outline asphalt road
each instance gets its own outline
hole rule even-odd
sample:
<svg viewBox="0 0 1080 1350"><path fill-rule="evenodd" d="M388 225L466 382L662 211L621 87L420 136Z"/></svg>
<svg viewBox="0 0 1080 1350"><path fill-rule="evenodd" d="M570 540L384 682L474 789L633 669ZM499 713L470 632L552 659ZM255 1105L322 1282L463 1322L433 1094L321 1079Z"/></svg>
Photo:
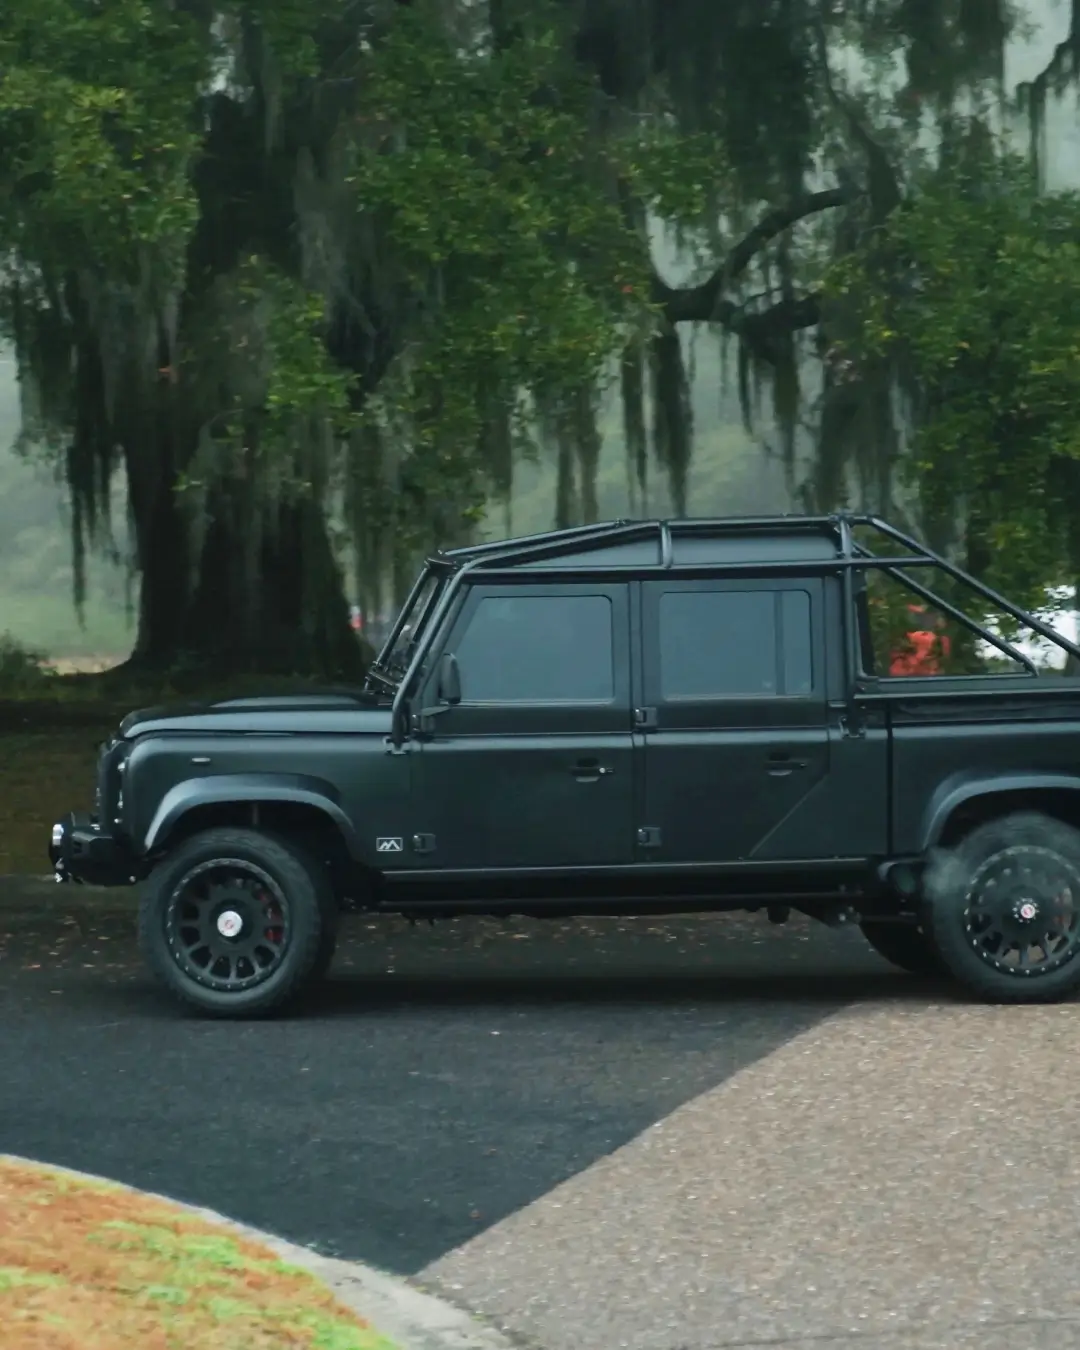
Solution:
<svg viewBox="0 0 1080 1350"><path fill-rule="evenodd" d="M0 1150L80 1168L218 1210L316 1249L408 1274L420 1271L602 1160L687 1103L716 1088L849 1004L926 996L916 981L892 972L857 935L797 922L779 930L756 918L502 924L478 919L416 929L397 921L350 921L332 979L304 1013L271 1023L217 1024L187 1018L148 982L133 948L131 918L55 899L40 913L26 884L0 880Z"/></svg>

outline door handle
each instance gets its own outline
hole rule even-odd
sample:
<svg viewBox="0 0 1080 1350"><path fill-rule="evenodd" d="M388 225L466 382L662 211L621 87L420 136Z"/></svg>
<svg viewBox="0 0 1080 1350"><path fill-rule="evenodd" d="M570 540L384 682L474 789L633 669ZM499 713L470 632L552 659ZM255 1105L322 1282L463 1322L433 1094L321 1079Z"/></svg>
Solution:
<svg viewBox="0 0 1080 1350"><path fill-rule="evenodd" d="M600 764L598 760L592 759L578 761L571 772L577 781L584 783L589 783L597 781L602 777L611 775L613 771L610 767Z"/></svg>
<svg viewBox="0 0 1080 1350"><path fill-rule="evenodd" d="M808 767L808 761L803 759L795 759L785 752L776 752L768 755L768 775L775 777L784 777L788 776L797 769L804 769Z"/></svg>

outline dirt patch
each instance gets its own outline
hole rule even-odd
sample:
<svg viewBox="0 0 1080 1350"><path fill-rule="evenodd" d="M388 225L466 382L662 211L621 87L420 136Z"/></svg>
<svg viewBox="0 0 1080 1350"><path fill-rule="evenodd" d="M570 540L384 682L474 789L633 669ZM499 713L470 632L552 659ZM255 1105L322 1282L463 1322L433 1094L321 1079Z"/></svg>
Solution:
<svg viewBox="0 0 1080 1350"><path fill-rule="evenodd" d="M390 1343L343 1306L313 1276L280 1260L271 1250L156 1199L102 1183L83 1181L66 1174L0 1159L0 1316L5 1350L242 1350L394 1350Z"/></svg>

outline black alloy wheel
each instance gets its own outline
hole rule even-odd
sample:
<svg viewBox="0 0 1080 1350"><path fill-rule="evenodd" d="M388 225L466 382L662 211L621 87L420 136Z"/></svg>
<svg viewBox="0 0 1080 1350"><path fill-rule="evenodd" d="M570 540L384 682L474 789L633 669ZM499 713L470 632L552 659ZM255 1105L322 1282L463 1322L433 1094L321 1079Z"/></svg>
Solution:
<svg viewBox="0 0 1080 1350"><path fill-rule="evenodd" d="M224 858L205 861L184 875L170 897L164 917L166 939L175 960L187 977L207 988L223 993L240 992L268 981L283 962L292 933L289 901L281 887L264 869L245 859Z"/></svg>
<svg viewBox="0 0 1080 1350"><path fill-rule="evenodd" d="M951 973L979 997L998 1002L1048 1002L1063 999L1080 988L1080 832L1062 822L1031 812L986 823L964 839L943 867L936 885L932 869L928 887L928 923L933 942Z"/></svg>
<svg viewBox="0 0 1080 1350"><path fill-rule="evenodd" d="M1040 977L1059 969L1074 959L1080 949L1080 871L1056 850L1035 845L1017 844L992 855L976 872L967 892L966 929L971 946L992 969L1028 978Z"/></svg>
<svg viewBox="0 0 1080 1350"><path fill-rule="evenodd" d="M213 829L186 840L157 867L147 882L140 903L140 944L149 967L174 995L206 1015L250 1017L281 1009L325 973L334 949L338 911L326 869L291 841L253 830Z"/></svg>

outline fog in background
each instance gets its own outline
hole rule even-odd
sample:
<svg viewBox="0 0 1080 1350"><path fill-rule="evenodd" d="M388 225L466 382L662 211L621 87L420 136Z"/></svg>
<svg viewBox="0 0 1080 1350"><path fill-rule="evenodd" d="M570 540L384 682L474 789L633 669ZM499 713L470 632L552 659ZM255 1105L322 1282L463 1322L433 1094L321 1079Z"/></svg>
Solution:
<svg viewBox="0 0 1080 1350"><path fill-rule="evenodd" d="M0 629L56 657L80 661L122 658L135 638L129 618L126 570L120 560L98 557L91 563L84 628L79 626L73 607L68 504L55 463L44 448L15 453L21 418L15 366L9 351L0 346ZM775 450L766 406L753 435L743 425L734 378L734 351L725 359L722 342L700 325L690 338L695 438L688 497L691 514L723 514L792 509L789 477ZM1009 89L1039 73L1067 32L1069 15L1065 0L1030 0L1024 7L1029 31L1010 45L1006 71ZM554 470L542 462L520 466L510 511L493 510L486 532L523 532L550 527L554 508ZM1047 109L1044 164L1050 186L1080 188L1080 127L1076 99L1070 94ZM605 433L598 485L601 514L604 518L632 513L616 391L612 391L602 420ZM655 474L644 510L651 514L667 514L672 507L661 476ZM657 254L668 280L678 283L686 272L671 248L662 247ZM815 392L812 365L808 367L805 389L809 421ZM813 448L807 433L802 434L796 457L805 465ZM123 504L118 483L118 545L123 546Z"/></svg>

